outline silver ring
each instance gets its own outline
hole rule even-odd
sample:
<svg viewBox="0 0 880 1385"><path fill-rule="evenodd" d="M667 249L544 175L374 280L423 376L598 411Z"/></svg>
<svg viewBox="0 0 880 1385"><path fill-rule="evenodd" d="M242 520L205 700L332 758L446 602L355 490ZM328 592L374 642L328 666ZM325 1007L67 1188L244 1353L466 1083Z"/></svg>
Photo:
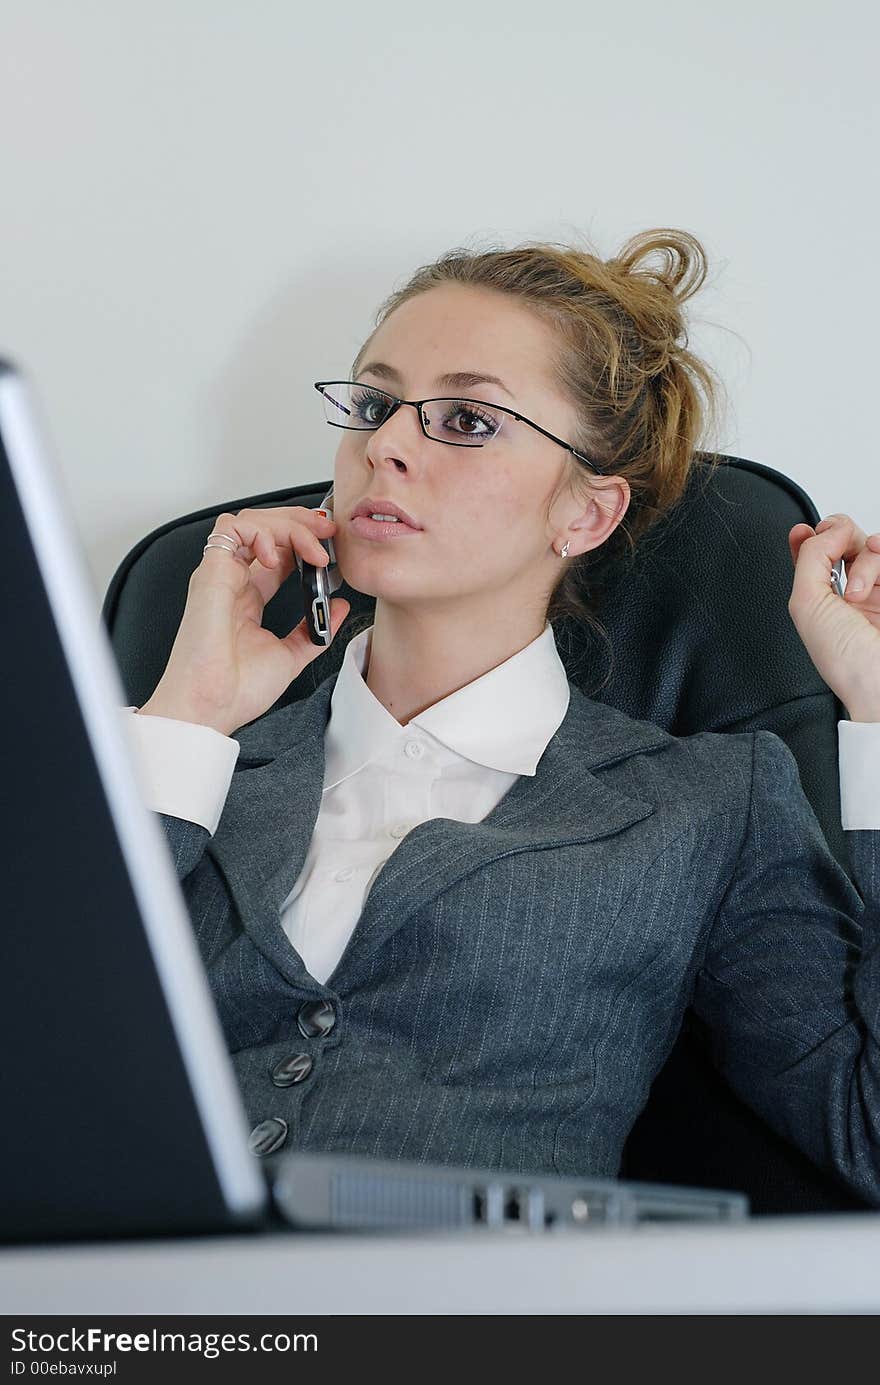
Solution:
<svg viewBox="0 0 880 1385"><path fill-rule="evenodd" d="M203 548L203 554L210 548L220 548L234 555L240 545L238 541L231 536L220 533L212 533L209 537ZM227 543L232 545L232 547L227 547Z"/></svg>

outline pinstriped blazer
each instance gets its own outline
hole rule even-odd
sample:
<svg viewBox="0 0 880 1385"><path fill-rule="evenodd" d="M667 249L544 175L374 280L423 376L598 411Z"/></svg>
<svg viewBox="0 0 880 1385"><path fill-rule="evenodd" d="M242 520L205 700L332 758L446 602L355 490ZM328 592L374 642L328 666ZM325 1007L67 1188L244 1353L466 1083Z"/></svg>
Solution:
<svg viewBox="0 0 880 1385"><path fill-rule="evenodd" d="M691 1005L712 1030L715 1061L732 1086L774 1129L868 1200L880 1205L880 952L878 934L880 830L847 834L858 891L829 851L785 742L769 731L678 737L589 698L572 684L569 709L532 776L522 776L479 824L435 818L418 825L402 840L373 881L349 944L325 985L311 976L281 927L280 908L302 869L320 805L333 675L304 699L272 712L236 733L241 749L217 831L160 813L249 1116L254 1124L278 1115L290 1126L285 1146L516 1171L615 1176L625 1141ZM282 1089L271 1078L278 1062L305 1053L313 1064L306 1079ZM320 1034L300 1032L302 1006L329 1000L333 1026Z"/></svg>

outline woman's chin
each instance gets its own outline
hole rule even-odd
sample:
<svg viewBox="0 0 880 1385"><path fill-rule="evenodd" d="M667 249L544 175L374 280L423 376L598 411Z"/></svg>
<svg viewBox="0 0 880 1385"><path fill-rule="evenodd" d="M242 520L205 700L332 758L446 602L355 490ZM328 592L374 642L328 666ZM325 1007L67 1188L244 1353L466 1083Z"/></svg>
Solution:
<svg viewBox="0 0 880 1385"><path fill-rule="evenodd" d="M350 548L344 555L338 552L339 570L348 586L365 595L392 599L399 599L418 594L410 566L396 560L387 550L379 551L381 545L373 545L373 551L367 554L353 553Z"/></svg>

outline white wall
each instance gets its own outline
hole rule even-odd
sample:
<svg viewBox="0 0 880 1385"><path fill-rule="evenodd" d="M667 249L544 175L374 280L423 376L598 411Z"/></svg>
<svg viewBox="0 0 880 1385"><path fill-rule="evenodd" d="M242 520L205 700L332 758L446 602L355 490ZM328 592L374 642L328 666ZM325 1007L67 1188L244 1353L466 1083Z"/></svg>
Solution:
<svg viewBox="0 0 880 1385"><path fill-rule="evenodd" d="M788 472L809 490L821 512L847 510L870 532L880 528L875 402L878 371L876 10L864 0L824 4L755 0L713 6L704 0L634 0L619 9L571 0L516 5L509 0L418 7L390 0L310 6L279 0L56 0L0 0L0 351L27 368L43 408L100 599L116 565L140 536L166 520L206 504L329 476L338 435L323 424L312 380L345 374L382 298L417 265L473 237L559 239L584 231L609 256L630 233L652 226L681 226L702 238L713 263L712 281L694 302L692 342L723 372L733 403L722 446Z"/></svg>

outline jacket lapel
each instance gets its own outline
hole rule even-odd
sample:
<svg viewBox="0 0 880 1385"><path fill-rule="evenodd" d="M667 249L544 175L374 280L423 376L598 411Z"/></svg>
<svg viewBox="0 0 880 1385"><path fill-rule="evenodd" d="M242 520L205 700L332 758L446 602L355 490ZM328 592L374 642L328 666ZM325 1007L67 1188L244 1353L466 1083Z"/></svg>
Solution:
<svg viewBox="0 0 880 1385"><path fill-rule="evenodd" d="M280 908L302 871L321 802L324 771L324 737L336 675L322 682L313 694L268 714L235 734L241 749L218 828L206 848L225 877L245 929L256 945L289 981L301 984L308 973L280 924Z"/></svg>
<svg viewBox="0 0 880 1385"><path fill-rule="evenodd" d="M589 698L572 685L567 714L545 750L534 776L522 775L489 814L476 825L439 817L417 825L399 844L377 874L366 897L358 923L330 982L372 953L419 910L459 880L498 859L523 851L596 840L616 833L653 813L653 804L611 788L596 771L631 755L661 749L674 739L669 733ZM269 714L236 735L242 747L218 829L206 848L224 874L245 928L257 946L289 980L302 982L307 972L280 925L280 907L302 870L320 806L324 773L324 736L336 674L307 697Z"/></svg>

